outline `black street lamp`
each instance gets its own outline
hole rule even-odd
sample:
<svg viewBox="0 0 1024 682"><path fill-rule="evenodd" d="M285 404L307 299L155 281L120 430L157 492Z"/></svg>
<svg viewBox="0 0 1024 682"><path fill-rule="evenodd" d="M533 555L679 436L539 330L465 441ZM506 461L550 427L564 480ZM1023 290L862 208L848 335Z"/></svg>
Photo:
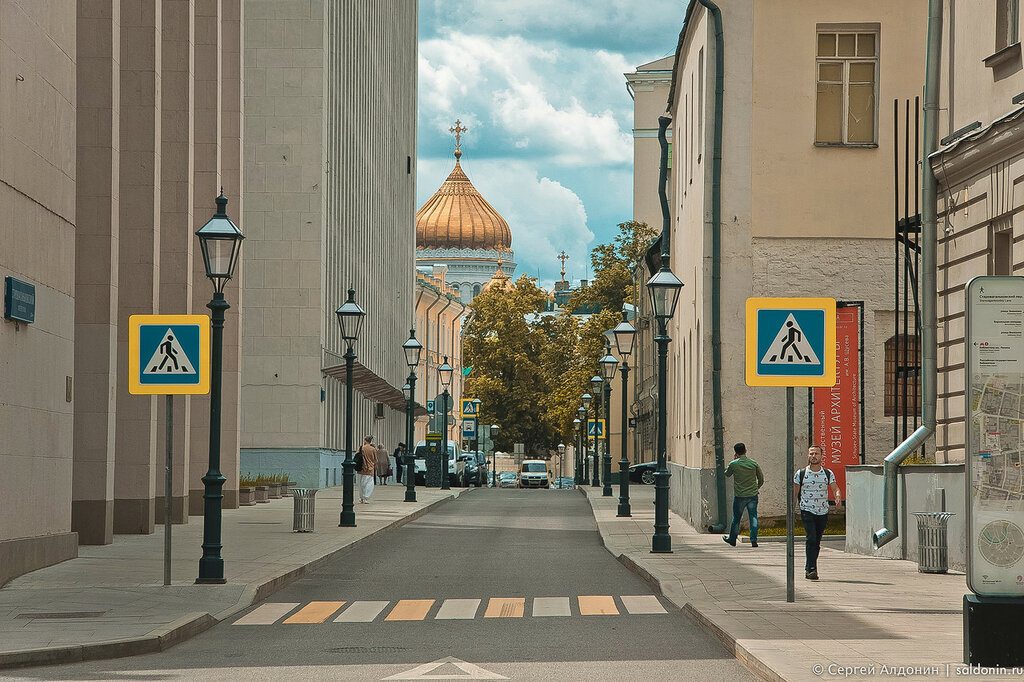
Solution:
<svg viewBox="0 0 1024 682"><path fill-rule="evenodd" d="M629 369L627 358L630 355L636 332L634 328L627 320L627 313L623 309L622 314L623 320L613 330L617 350L622 358L621 376L622 380L621 419L621 455L619 463L620 477L620 493L617 517L631 517L631 510L629 498L629 461L627 457L627 413L628 407L627 386Z"/></svg>
<svg viewBox="0 0 1024 682"><path fill-rule="evenodd" d="M496 459L493 441L493 431L500 429L499 425L494 424L487 426L487 442L489 442L491 446L491 458L492 478L491 476L492 487L497 487L496 476ZM486 450L486 443L485 445L485 452Z"/></svg>
<svg viewBox="0 0 1024 682"><path fill-rule="evenodd" d="M658 336L654 339L658 346L658 421L657 444L657 470L655 474L655 520L652 541L652 553L671 553L671 538L669 534L668 511L669 474L667 467L667 362L668 343L672 340L668 335L667 324L673 315L683 283L669 269L669 253L662 253L662 268L648 280L647 286L657 324Z"/></svg>
<svg viewBox="0 0 1024 682"><path fill-rule="evenodd" d="M408 390L405 395L407 401L406 412L406 451L405 455L407 461L405 502L416 502L415 481L415 454L414 431L414 405L416 377L415 369L418 365L423 345L415 338L415 329L410 329L410 337L402 346L407 364L410 369L407 386Z"/></svg>
<svg viewBox="0 0 1024 682"><path fill-rule="evenodd" d="M603 379L598 375L594 375L590 381L592 387L595 425L594 434L593 469L592 476L592 487L600 487L600 470L601 462L600 433L601 429L600 420L601 415Z"/></svg>
<svg viewBox="0 0 1024 682"><path fill-rule="evenodd" d="M438 373L440 382L443 388L442 401L442 469L441 490L450 490L448 467L448 405L450 396L449 391L452 381L454 369L448 363L448 356L444 356L443 364L438 369Z"/></svg>
<svg viewBox="0 0 1024 682"><path fill-rule="evenodd" d="M614 378L618 365L618 361L611 353L610 346L606 346L606 355L600 359L601 374L604 384L604 393L606 420L606 426L604 432L605 447L602 460L603 466L603 487L602 496L612 496L611 475L610 430L610 419L611 415L610 408L611 382Z"/></svg>
<svg viewBox="0 0 1024 682"><path fill-rule="evenodd" d="M581 422L579 418L575 418L572 423L574 430L574 451L574 485L579 485L581 478L581 456L582 448L580 442L580 426Z"/></svg>
<svg viewBox="0 0 1024 682"><path fill-rule="evenodd" d="M558 485L561 489L561 479L563 478L563 474L564 456L566 448L565 444L559 444L557 448L559 455L559 478Z"/></svg>
<svg viewBox="0 0 1024 682"><path fill-rule="evenodd" d="M209 455L209 470L202 479L204 486L204 519L203 554L199 563L198 584L225 584L224 563L221 554L222 507L224 476L220 470L223 331L226 310L230 308L222 293L227 280L232 278L238 260L243 234L226 214L227 198L221 193L216 199L217 211L207 223L197 231L207 276L214 284L213 299L206 305L212 312L212 334Z"/></svg>
<svg viewBox="0 0 1024 682"><path fill-rule="evenodd" d="M583 476L580 483L585 486L589 480L589 410L592 400L592 395L585 392L581 398L582 405L577 411L580 416L583 447L582 455L583 459Z"/></svg>
<svg viewBox="0 0 1024 682"><path fill-rule="evenodd" d="M346 363L345 459L343 465L343 501L339 527L356 527L353 492L355 473L355 466L352 449L353 407L353 377L354 363L357 356L354 350L354 343L357 339L366 313L354 300L355 289L350 286L346 302L336 310L342 338L347 344L347 350L344 356Z"/></svg>

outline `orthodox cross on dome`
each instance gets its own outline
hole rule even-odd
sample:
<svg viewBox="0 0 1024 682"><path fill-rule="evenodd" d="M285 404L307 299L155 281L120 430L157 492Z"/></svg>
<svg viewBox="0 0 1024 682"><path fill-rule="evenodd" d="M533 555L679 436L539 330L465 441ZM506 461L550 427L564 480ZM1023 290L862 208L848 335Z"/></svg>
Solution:
<svg viewBox="0 0 1024 682"><path fill-rule="evenodd" d="M564 265L565 261L569 259L569 257L563 250L557 257L561 262L561 280L565 282L565 274Z"/></svg>
<svg viewBox="0 0 1024 682"><path fill-rule="evenodd" d="M460 148L461 134L467 131L469 128L461 126L461 122L458 118L454 127L449 128L449 132L454 133L456 140L456 145L455 154L456 160L460 158L462 153Z"/></svg>

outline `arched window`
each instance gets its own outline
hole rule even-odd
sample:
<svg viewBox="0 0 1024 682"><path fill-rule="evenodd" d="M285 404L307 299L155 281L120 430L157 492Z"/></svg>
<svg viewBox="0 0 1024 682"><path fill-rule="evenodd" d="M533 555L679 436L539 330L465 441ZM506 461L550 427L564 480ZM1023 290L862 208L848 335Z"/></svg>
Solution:
<svg viewBox="0 0 1024 682"><path fill-rule="evenodd" d="M475 297L481 293L481 285L476 283L473 287L473 296Z"/></svg>
<svg viewBox="0 0 1024 682"><path fill-rule="evenodd" d="M895 335L885 342L885 375L884 416L899 416L916 414L919 410L920 358L918 339L914 336Z"/></svg>

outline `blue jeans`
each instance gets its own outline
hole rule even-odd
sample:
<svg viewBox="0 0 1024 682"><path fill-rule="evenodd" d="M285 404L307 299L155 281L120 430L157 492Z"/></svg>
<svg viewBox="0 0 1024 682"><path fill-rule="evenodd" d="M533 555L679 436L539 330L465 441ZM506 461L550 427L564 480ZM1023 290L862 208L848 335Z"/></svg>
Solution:
<svg viewBox="0 0 1024 682"><path fill-rule="evenodd" d="M747 511L750 527L750 538L751 542L757 542L758 523L757 514L758 495L748 497L735 496L733 502L733 518L729 536L730 540L735 541L740 531L740 522L744 509Z"/></svg>

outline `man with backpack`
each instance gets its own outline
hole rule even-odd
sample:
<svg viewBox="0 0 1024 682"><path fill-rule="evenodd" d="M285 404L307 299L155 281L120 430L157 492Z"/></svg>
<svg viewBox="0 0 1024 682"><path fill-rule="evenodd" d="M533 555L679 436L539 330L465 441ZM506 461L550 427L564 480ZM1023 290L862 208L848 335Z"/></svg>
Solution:
<svg viewBox="0 0 1024 682"><path fill-rule="evenodd" d="M819 446L813 445L808 448L808 466L797 472L794 477L794 500L800 511L806 537L805 546L806 555L805 570L805 577L810 580L818 580L817 563L821 542L828 520L828 488L832 489L837 507L842 504L841 493L835 477L832 471L821 466L822 450Z"/></svg>

